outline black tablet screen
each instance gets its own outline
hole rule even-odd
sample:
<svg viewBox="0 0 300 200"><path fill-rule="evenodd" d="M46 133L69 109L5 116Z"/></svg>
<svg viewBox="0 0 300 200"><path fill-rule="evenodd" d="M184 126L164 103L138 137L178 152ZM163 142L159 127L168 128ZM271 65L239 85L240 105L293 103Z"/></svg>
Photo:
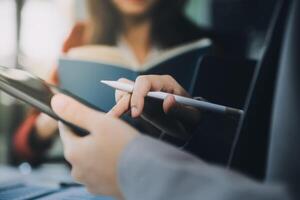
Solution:
<svg viewBox="0 0 300 200"><path fill-rule="evenodd" d="M25 102L36 108L42 112L47 114L53 118L61 121L72 128L72 129L76 129L76 132L81 135L86 135L86 131L78 127L67 122L60 118L55 114L51 108L51 99L55 93L63 93L73 97L79 100L79 98L74 96L69 93L47 83L41 79L33 75L26 71L10 68L0 67L0 89L12 96Z"/></svg>

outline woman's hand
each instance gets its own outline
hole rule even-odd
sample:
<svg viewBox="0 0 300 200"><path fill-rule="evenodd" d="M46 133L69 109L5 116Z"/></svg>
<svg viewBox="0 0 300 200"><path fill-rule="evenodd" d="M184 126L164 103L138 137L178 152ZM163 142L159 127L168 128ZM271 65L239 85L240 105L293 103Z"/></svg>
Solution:
<svg viewBox="0 0 300 200"><path fill-rule="evenodd" d="M42 113L37 117L35 125L36 133L39 139L43 141L46 141L54 137L54 136L57 131L58 126L57 125L57 121L56 121L47 115Z"/></svg>
<svg viewBox="0 0 300 200"><path fill-rule="evenodd" d="M52 107L56 114L67 121L77 125L89 131L90 135L84 137L80 137L76 135L63 125L59 124L60 135L64 145L64 154L67 161L69 161L72 166L72 175L74 179L86 186L91 193L98 194L110 195L120 198L122 197L118 184L117 169L118 161L123 151L127 144L139 135L137 131L119 119L104 114L91 109L77 102L71 98L64 95L58 94L52 100Z"/></svg>
<svg viewBox="0 0 300 200"><path fill-rule="evenodd" d="M177 83L175 79L168 75L148 75L146 76L139 76L135 82L122 78L118 81L122 82L134 84L134 90L131 94L117 90L115 94L116 104L110 112L114 117L118 117L122 116L125 112L131 111L131 116L134 118L141 116L143 112L149 110L156 108L145 109L145 97L149 91L160 91L182 96L190 97L188 93ZM166 115L175 119L186 127L187 131L197 125L200 120L201 116L201 112L197 109L192 107L184 106L180 104L177 104L173 95L169 95L163 102L163 110Z"/></svg>

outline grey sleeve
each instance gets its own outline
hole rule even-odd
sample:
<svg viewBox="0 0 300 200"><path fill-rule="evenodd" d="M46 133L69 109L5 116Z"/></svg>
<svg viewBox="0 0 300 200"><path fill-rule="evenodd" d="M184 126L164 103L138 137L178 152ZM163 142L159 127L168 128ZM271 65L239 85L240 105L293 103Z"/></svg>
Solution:
<svg viewBox="0 0 300 200"><path fill-rule="evenodd" d="M142 200L197 200L201 199L212 200L216 200L220 199L225 200L254 200L259 199L269 200L290 199L288 191L284 186L278 185L271 185L260 183L223 168L208 164L191 155L164 143L145 136L140 136L133 141L128 145L123 153L119 162L119 181L120 187L125 199L132 200Z"/></svg>

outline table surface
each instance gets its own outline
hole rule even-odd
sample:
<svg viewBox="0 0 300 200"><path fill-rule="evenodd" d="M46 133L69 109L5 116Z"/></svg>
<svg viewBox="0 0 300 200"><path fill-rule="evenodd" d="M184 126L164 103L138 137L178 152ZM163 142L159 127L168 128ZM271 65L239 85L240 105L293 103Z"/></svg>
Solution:
<svg viewBox="0 0 300 200"><path fill-rule="evenodd" d="M74 185L74 182L70 175L70 169L64 165L52 164L48 164L36 169L31 171L29 166L24 165L19 168L2 165L0 165L0 185L6 185L20 183L25 183L25 188L24 186L13 188L10 190L0 191L0 200L8 196L14 199L20 199L20 195L26 199L24 195L32 195L45 194L37 199L46 200L54 199L61 200L59 199L67 200L71 199L74 200L78 199L89 200L114 200L110 197L98 196L94 196L88 193L85 188ZM71 184L69 187L61 187L61 183Z"/></svg>
<svg viewBox="0 0 300 200"><path fill-rule="evenodd" d="M70 172L69 168L62 164L46 164L37 169L31 169L29 165L28 164L24 164L19 167L12 167L4 165L0 165L0 183L2 182L6 182L10 180L14 181L15 180L26 180L26 182L35 183L40 183L51 186L51 185L54 186L62 182L72 182L73 180L71 176L70 177Z"/></svg>

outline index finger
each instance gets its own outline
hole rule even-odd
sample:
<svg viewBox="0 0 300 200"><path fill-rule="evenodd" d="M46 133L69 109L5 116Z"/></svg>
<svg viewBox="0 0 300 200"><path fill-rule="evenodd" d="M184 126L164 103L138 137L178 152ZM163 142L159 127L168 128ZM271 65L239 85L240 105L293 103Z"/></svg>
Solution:
<svg viewBox="0 0 300 200"><path fill-rule="evenodd" d="M149 75L145 76L140 76L136 79L133 92L132 94L131 103L131 109L132 117L136 117L140 116L143 110L144 106L144 99L147 95L149 91L161 91L170 93L184 96L188 96L187 92L170 76L168 75Z"/></svg>
<svg viewBox="0 0 300 200"><path fill-rule="evenodd" d="M131 94L128 94L128 93L124 95L117 103L107 114L108 116L115 117L119 118L120 117L128 111L129 111L130 107L130 104Z"/></svg>

